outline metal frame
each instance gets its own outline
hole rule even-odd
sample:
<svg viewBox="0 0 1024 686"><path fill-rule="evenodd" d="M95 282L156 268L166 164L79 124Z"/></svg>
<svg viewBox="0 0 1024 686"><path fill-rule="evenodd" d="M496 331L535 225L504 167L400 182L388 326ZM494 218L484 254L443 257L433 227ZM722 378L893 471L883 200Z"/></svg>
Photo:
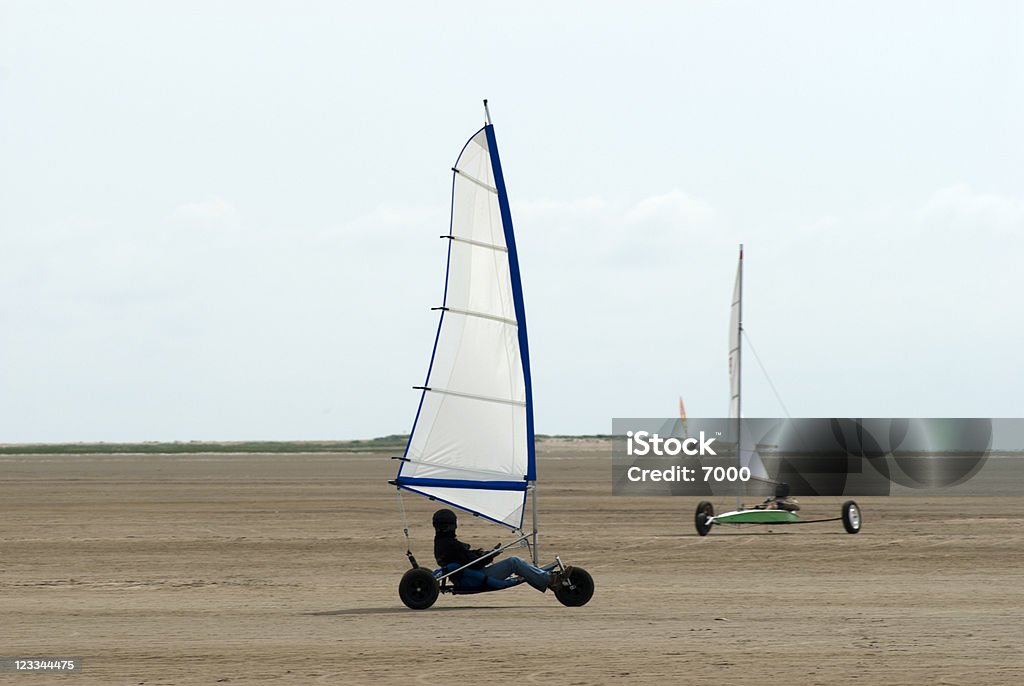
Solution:
<svg viewBox="0 0 1024 686"><path fill-rule="evenodd" d="M798 518L792 521L758 522L731 522L727 521L721 522L717 521L719 517L723 517L741 512L748 512L757 511L756 507L747 509L727 512L707 518L707 524L723 526L724 525L738 526L753 525L765 525L772 526L816 523L838 521L842 520L843 516L828 518L808 520L802 519L795 513L791 513Z"/></svg>
<svg viewBox="0 0 1024 686"><path fill-rule="evenodd" d="M503 546L497 547L470 562L465 564L457 569L437 577L438 583L470 567L480 561L494 556L506 550L531 537L535 532L532 534L524 534L510 543Z"/></svg>
<svg viewBox="0 0 1024 686"><path fill-rule="evenodd" d="M439 583L483 560L493 557L511 548L524 541L527 541L527 545L531 550L531 556L534 565L539 567L538 557L539 557L535 543L531 544L528 539L532 538L536 541L538 532L535 528L533 532L523 534L506 545L496 547L470 562L463 565L452 571L441 575L436 578ZM552 564L560 569L564 569L564 565L558 555Z"/></svg>
<svg viewBox="0 0 1024 686"><path fill-rule="evenodd" d="M777 526L803 524L818 523L824 522L841 521L843 517L834 517L825 519L805 520L801 519L796 521L780 522L719 522L714 520L714 518L709 518L708 523L721 526L729 525L730 526L746 526L750 525L759 526Z"/></svg>
<svg viewBox="0 0 1024 686"><path fill-rule="evenodd" d="M771 512L774 510L765 510L757 508L745 508L714 515L707 520L707 524L718 524L723 525L727 524L740 526L744 524L767 525L773 525L797 523L801 521L799 515L793 512L787 513L796 519L769 521L753 521L737 522L725 521L719 522L718 519L741 514L763 512Z"/></svg>

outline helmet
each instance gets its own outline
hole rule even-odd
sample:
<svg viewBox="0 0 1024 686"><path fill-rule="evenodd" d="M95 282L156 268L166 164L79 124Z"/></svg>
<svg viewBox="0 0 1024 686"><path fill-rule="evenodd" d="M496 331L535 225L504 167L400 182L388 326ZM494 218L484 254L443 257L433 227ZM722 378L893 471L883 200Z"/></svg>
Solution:
<svg viewBox="0 0 1024 686"><path fill-rule="evenodd" d="M457 526L457 516L452 510L446 509L441 509L434 513L432 519L432 524L436 531L443 532L454 531Z"/></svg>

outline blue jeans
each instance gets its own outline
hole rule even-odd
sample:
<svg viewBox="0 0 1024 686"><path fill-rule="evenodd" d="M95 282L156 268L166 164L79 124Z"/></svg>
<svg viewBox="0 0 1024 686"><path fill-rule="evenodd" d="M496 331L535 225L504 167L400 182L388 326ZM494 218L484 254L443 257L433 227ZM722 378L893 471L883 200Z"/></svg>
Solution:
<svg viewBox="0 0 1024 686"><path fill-rule="evenodd" d="M510 557L488 566L481 571L503 587L509 587L518 584L517 580L508 579L514 574L522 578L534 588L543 592L548 588L551 580L551 573L536 567L518 557Z"/></svg>

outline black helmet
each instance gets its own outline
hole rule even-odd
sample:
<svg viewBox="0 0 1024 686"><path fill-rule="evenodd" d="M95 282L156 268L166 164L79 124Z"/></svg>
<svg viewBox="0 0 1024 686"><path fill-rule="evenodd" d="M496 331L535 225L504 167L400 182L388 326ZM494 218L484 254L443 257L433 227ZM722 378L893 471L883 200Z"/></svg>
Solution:
<svg viewBox="0 0 1024 686"><path fill-rule="evenodd" d="M434 513L432 519L432 524L436 531L443 532L454 531L457 526L457 516L452 510L446 509L441 509Z"/></svg>

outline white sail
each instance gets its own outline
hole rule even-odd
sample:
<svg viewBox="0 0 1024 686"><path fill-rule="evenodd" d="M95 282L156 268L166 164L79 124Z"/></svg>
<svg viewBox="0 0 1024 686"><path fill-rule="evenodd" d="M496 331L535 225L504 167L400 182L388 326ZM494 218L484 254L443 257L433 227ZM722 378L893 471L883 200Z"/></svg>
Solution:
<svg viewBox="0 0 1024 686"><path fill-rule="evenodd" d="M488 124L467 142L454 168L451 226L447 241L449 254L444 298L436 341L421 402L396 484L513 528L522 528L527 483L535 479L531 390L523 304L511 219L492 127Z"/></svg>
<svg viewBox="0 0 1024 686"><path fill-rule="evenodd" d="M741 366L742 306L743 246L740 245L739 260L732 299L729 334L730 418L736 418L738 452L737 459L738 467L747 467L754 478L767 479L768 473L756 448L755 441L746 429L741 413Z"/></svg>

